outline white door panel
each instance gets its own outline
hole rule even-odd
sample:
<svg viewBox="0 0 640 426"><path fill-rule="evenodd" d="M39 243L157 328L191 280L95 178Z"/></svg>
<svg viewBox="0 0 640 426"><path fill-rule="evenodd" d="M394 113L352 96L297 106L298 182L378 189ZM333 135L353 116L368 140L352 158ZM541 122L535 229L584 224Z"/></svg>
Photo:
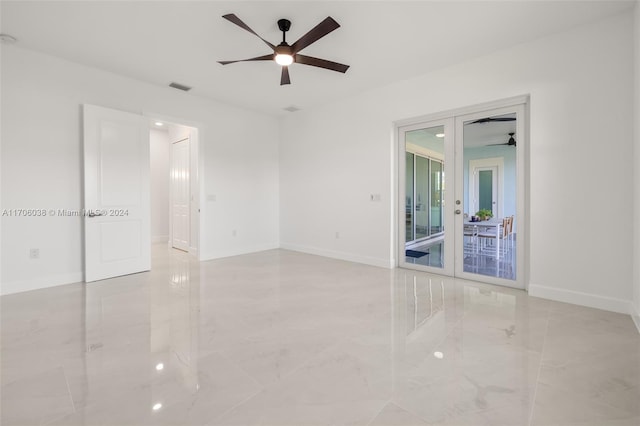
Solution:
<svg viewBox="0 0 640 426"><path fill-rule="evenodd" d="M85 212L96 212L97 216L85 215L85 282L150 270L149 132L146 120L138 115L91 105L84 105L84 142Z"/></svg>
<svg viewBox="0 0 640 426"><path fill-rule="evenodd" d="M171 161L171 203L172 225L172 235L171 239L173 247L185 251L189 251L190 223L190 186L189 182L190 162L190 139L185 139L172 144Z"/></svg>

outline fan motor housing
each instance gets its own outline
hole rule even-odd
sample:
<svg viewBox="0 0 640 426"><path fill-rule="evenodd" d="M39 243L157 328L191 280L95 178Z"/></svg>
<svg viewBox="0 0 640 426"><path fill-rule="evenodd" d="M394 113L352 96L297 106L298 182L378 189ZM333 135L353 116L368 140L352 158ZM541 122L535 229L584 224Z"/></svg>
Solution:
<svg viewBox="0 0 640 426"><path fill-rule="evenodd" d="M275 54L278 55L288 55L293 56L291 46L284 42L279 45L275 47Z"/></svg>
<svg viewBox="0 0 640 426"><path fill-rule="evenodd" d="M286 32L289 31L289 30L291 26L291 21L290 21L286 19L281 19L277 21L280 31Z"/></svg>

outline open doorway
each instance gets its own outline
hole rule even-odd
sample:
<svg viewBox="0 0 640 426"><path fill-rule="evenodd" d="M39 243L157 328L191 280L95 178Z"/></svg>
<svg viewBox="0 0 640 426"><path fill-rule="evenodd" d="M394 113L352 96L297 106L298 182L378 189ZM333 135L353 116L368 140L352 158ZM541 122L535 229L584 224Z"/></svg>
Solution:
<svg viewBox="0 0 640 426"><path fill-rule="evenodd" d="M196 255L198 251L198 209L198 132L197 128L165 121L151 120L150 131L151 232L151 243L167 244L169 248L180 250Z"/></svg>
<svg viewBox="0 0 640 426"><path fill-rule="evenodd" d="M200 207L199 156L198 148L199 128L168 122L155 121L153 116L136 114L84 103L82 111L83 130L84 202L84 282L90 282L151 270L151 241L169 241L173 233L174 222L169 205L172 196L170 164L172 160L171 141L178 142L188 140L188 149L183 149L180 175L183 195L182 203L184 220L181 225L183 244L180 248L199 258ZM165 128L164 132L150 131Z"/></svg>

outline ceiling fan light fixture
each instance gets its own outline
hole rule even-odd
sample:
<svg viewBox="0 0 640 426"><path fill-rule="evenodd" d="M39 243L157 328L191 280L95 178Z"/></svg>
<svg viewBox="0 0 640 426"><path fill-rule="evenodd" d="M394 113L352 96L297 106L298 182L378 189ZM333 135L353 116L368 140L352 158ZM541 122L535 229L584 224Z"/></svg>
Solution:
<svg viewBox="0 0 640 426"><path fill-rule="evenodd" d="M289 54L278 54L275 56L275 60L279 65L286 66L291 65L293 62L293 56Z"/></svg>
<svg viewBox="0 0 640 426"><path fill-rule="evenodd" d="M278 27L283 33L282 42L277 46L273 44L261 37L234 14L226 14L221 17L256 36L272 49L274 53L246 59L227 61L217 61L222 65L226 65L239 62L262 61L273 61L282 66L280 84L281 86L291 84L288 67L293 63L322 68L342 73L346 73L350 66L326 60L299 54L299 52L341 26L333 18L328 17L321 22L301 37L294 43L290 45L286 42L286 32L291 28L291 22L287 19L282 19L278 20Z"/></svg>

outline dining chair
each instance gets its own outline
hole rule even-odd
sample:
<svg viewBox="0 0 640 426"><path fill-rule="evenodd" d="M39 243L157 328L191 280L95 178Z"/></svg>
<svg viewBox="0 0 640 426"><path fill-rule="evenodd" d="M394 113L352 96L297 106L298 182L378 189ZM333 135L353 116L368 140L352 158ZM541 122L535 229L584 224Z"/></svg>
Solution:
<svg viewBox="0 0 640 426"><path fill-rule="evenodd" d="M488 249L486 245L490 240L493 251L495 246L493 242L496 238L496 234L493 227L482 227L482 225L479 225L479 231L476 237L481 241L480 246L480 250L486 250ZM501 249L497 256L503 256L511 249L506 247L507 243L509 226L509 218L503 218L499 229L498 236L501 240Z"/></svg>
<svg viewBox="0 0 640 426"><path fill-rule="evenodd" d="M510 251L513 249L514 245L514 237L513 230L514 216L512 215L508 217L507 216L508 222L507 243Z"/></svg>
<svg viewBox="0 0 640 426"><path fill-rule="evenodd" d="M464 253L476 253L478 250L478 226L474 225L464 225L463 232L464 237L465 241L464 246Z"/></svg>

